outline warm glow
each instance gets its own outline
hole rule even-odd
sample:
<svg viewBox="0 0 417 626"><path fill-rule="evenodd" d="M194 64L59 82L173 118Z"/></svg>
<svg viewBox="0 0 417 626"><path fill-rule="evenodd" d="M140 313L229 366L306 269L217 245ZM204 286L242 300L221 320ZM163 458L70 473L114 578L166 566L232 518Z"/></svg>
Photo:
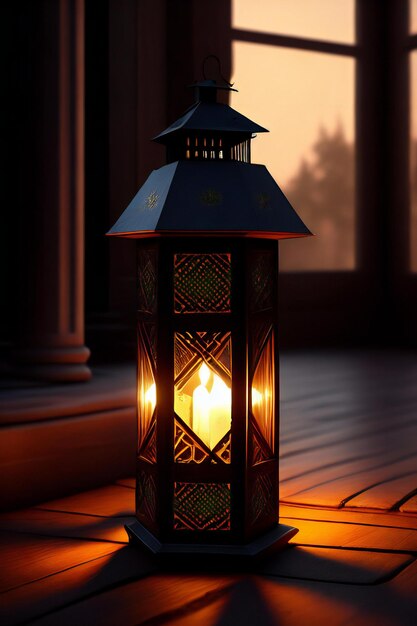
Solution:
<svg viewBox="0 0 417 626"><path fill-rule="evenodd" d="M150 405L151 411L152 414L154 410L156 405L156 386L154 382L147 390L145 394L145 403Z"/></svg>
<svg viewBox="0 0 417 626"><path fill-rule="evenodd" d="M204 363L200 366L199 373L199 377L201 384L202 385L206 387L209 380L210 375L210 371L206 364Z"/></svg>
<svg viewBox="0 0 417 626"><path fill-rule="evenodd" d="M231 391L224 381L204 363L199 367L198 376L200 383L194 390L192 394L192 413L191 426L194 431L207 446L213 449L223 436L227 433L230 428L231 416Z"/></svg>
<svg viewBox="0 0 417 626"><path fill-rule="evenodd" d="M259 392L256 388L252 388L252 406L260 405L262 402L262 393Z"/></svg>
<svg viewBox="0 0 417 626"><path fill-rule="evenodd" d="M355 43L355 17L354 0L262 0L258 3L251 0L232 0L232 22L233 28L255 31L259 31L317 39L349 43Z"/></svg>

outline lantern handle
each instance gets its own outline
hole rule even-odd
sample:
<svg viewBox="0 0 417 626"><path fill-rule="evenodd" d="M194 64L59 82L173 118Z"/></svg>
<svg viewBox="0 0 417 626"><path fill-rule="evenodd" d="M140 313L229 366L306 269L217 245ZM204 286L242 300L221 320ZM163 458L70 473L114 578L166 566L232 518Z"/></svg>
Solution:
<svg viewBox="0 0 417 626"><path fill-rule="evenodd" d="M208 60L210 59L214 59L217 63L218 69L218 73L220 77L224 82L226 84L230 87L234 87L233 86L234 83L230 83L223 75L221 69L221 62L218 56L213 54L209 54L211 55L206 56L203 61L202 64L202 73L205 80L207 80L206 71L206 65Z"/></svg>

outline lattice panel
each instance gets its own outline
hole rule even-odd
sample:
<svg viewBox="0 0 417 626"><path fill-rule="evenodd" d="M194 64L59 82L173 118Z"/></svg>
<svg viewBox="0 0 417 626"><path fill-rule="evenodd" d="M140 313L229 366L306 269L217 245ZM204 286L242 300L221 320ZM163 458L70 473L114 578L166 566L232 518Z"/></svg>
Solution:
<svg viewBox="0 0 417 626"><path fill-rule="evenodd" d="M253 311L262 311L273 307L274 285L274 279L277 269L274 265L274 255L272 251L266 250L258 250L253 253L251 260L250 277L250 283L251 287L250 294L250 309Z"/></svg>
<svg viewBox="0 0 417 626"><path fill-rule="evenodd" d="M138 330L141 335L141 340L146 351L152 361L154 370L156 369L157 353L157 346L156 325L152 323L144 322L138 322Z"/></svg>
<svg viewBox="0 0 417 626"><path fill-rule="evenodd" d="M156 488L153 476L142 470L138 473L136 490L137 496L137 517L145 524L154 524L156 517Z"/></svg>
<svg viewBox="0 0 417 626"><path fill-rule="evenodd" d="M251 398L252 412L257 424L259 430L269 447L274 453L275 421L275 398L274 400L275 388L274 357L274 346L273 333L271 332L264 346L254 373L251 391Z"/></svg>
<svg viewBox="0 0 417 626"><path fill-rule="evenodd" d="M175 420L174 445L174 460L178 463L195 463L199 464L209 459L210 459L210 453L186 432L184 428L181 427L177 420Z"/></svg>
<svg viewBox="0 0 417 626"><path fill-rule="evenodd" d="M225 463L230 464L231 460L231 432L230 430L214 448L213 452L219 456Z"/></svg>
<svg viewBox="0 0 417 626"><path fill-rule="evenodd" d="M174 313L231 313L231 255L226 253L220 253L202 254L174 254Z"/></svg>
<svg viewBox="0 0 417 626"><path fill-rule="evenodd" d="M139 453L139 457L144 460L150 463L155 464L157 461L156 431L156 420L154 419L152 424L150 427L147 435L143 445Z"/></svg>
<svg viewBox="0 0 417 626"><path fill-rule="evenodd" d="M230 530L230 483L187 483L179 482L174 484L174 530L211 531L226 531Z"/></svg>
<svg viewBox="0 0 417 626"><path fill-rule="evenodd" d="M267 336L271 330L271 320L266 320L259 316L253 316L250 321L250 373L252 373L258 361L261 352L266 340Z"/></svg>
<svg viewBox="0 0 417 626"><path fill-rule="evenodd" d="M216 373L227 380L231 378L231 332L203 331L194 332L176 333L174 350L176 382L193 374L203 361L207 363Z"/></svg>
<svg viewBox="0 0 417 626"><path fill-rule="evenodd" d="M207 331L192 331L194 332L175 333L174 344L175 373L174 390L174 411L194 433L197 439L213 450L230 429L231 423L231 336L230 332Z"/></svg>
<svg viewBox="0 0 417 626"><path fill-rule="evenodd" d="M274 492L274 486L270 474L266 473L257 476L253 484L250 505L250 523L254 524L262 518L267 519L271 518L275 513L275 508L277 505L277 498ZM276 510L276 517L278 516L278 512Z"/></svg>
<svg viewBox="0 0 417 626"><path fill-rule="evenodd" d="M255 426L251 423L249 431L251 440L251 452L250 465L253 466L273 458L273 454L269 447L260 433L258 433ZM253 418L251 418L251 422Z"/></svg>
<svg viewBox="0 0 417 626"><path fill-rule="evenodd" d="M138 249L138 309L139 311L152 314L156 312L157 304L157 252L153 249Z"/></svg>

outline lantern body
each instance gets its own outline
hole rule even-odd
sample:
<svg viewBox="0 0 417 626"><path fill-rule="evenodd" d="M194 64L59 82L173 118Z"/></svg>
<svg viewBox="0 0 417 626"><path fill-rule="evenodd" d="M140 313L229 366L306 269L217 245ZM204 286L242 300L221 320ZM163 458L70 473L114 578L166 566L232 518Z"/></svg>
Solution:
<svg viewBox="0 0 417 626"><path fill-rule="evenodd" d="M138 440L136 513L139 522L163 544L239 545L248 543L260 534L277 528L278 506L278 417L277 298L278 242L232 238L195 238L163 238L138 242Z"/></svg>
<svg viewBox="0 0 417 626"><path fill-rule="evenodd" d="M278 523L278 481L279 419L277 287L278 277L278 239L310 234L264 166L250 164L250 144L253 133L266 130L226 106L215 102L216 83L206 81L200 84L196 105L154 140L166 143L168 164L151 174L109 234L137 238L138 340L138 429L136 511L137 521L126 526L130 539L144 543L154 553L196 552L251 555L284 544L298 531Z"/></svg>

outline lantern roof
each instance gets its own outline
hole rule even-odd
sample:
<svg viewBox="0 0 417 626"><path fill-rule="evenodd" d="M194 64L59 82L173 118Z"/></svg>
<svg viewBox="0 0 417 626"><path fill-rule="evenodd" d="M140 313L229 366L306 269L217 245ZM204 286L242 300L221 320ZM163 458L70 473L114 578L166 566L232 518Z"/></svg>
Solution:
<svg viewBox="0 0 417 626"><path fill-rule="evenodd" d="M196 102L178 119L167 128L152 139L159 143L166 143L167 139L174 134L182 130L197 131L195 130L238 133L251 135L255 133L269 132L268 130L236 111L228 105L216 102L216 90L238 91L229 85L218 84L213 80L205 80L190 86L195 88L196 96Z"/></svg>
<svg viewBox="0 0 417 626"><path fill-rule="evenodd" d="M153 171L107 235L137 238L162 235L185 235L189 234L261 237L278 239L307 236L311 234L291 205L264 165L257 165L236 161L195 161L179 160Z"/></svg>

